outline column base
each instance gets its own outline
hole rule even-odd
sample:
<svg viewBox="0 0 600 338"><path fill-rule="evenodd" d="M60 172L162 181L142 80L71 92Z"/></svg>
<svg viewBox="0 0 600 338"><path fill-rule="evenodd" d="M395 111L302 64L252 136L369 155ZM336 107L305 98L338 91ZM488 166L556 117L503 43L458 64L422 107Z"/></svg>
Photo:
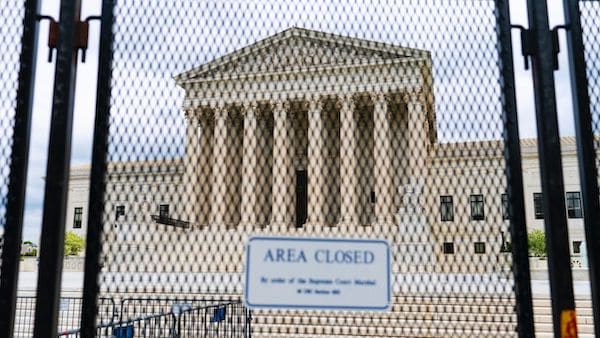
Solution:
<svg viewBox="0 0 600 338"><path fill-rule="evenodd" d="M301 226L307 231L310 232L314 232L320 229L325 226L325 223L324 222L320 222L310 221L306 223Z"/></svg>
<svg viewBox="0 0 600 338"><path fill-rule="evenodd" d="M240 222L237 227L240 230L242 230L246 232L250 232L254 231L259 230L262 228L258 223L254 222L243 221L245 222Z"/></svg>
<svg viewBox="0 0 600 338"><path fill-rule="evenodd" d="M214 222L209 225L209 226L211 230L215 230L224 231L228 230L229 228L227 224L223 222Z"/></svg>
<svg viewBox="0 0 600 338"><path fill-rule="evenodd" d="M381 232L385 230L389 230L397 225L391 220L376 220L375 222L371 224L371 228L372 227L374 232Z"/></svg>
<svg viewBox="0 0 600 338"><path fill-rule="evenodd" d="M283 232L287 231L291 226L292 228L292 224L287 222L272 222L267 226L270 230L279 232Z"/></svg>
<svg viewBox="0 0 600 338"><path fill-rule="evenodd" d="M342 228L347 228L354 227L356 228L360 226L360 222L359 220L355 220L349 219L351 220L340 220L335 226Z"/></svg>
<svg viewBox="0 0 600 338"><path fill-rule="evenodd" d="M212 226L211 225L210 223L196 223L192 225L191 224L191 229L196 229L201 230L208 229Z"/></svg>

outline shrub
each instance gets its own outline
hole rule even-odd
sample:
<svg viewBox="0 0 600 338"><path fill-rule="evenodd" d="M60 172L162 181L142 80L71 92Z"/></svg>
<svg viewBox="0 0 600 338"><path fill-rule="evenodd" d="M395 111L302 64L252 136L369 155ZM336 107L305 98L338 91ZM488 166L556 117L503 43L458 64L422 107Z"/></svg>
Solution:
<svg viewBox="0 0 600 338"><path fill-rule="evenodd" d="M85 242L83 238L73 232L67 232L65 238L65 255L77 255L83 250Z"/></svg>
<svg viewBox="0 0 600 338"><path fill-rule="evenodd" d="M546 246L545 235L543 231L539 230L534 230L528 233L528 239L529 255L537 257L546 257Z"/></svg>
<svg viewBox="0 0 600 338"><path fill-rule="evenodd" d="M34 249L30 249L32 250L26 253L22 255L24 256L33 257L37 256L37 249L33 248Z"/></svg>

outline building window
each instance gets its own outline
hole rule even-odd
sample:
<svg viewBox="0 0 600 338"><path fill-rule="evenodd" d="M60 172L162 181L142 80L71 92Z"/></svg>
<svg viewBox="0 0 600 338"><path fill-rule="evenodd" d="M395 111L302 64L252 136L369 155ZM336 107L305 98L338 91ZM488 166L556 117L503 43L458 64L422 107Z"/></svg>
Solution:
<svg viewBox="0 0 600 338"><path fill-rule="evenodd" d="M502 194L501 197L502 212L502 216L503 220L508 220L510 216L509 208L509 204L508 195L506 194Z"/></svg>
<svg viewBox="0 0 600 338"><path fill-rule="evenodd" d="M73 228L81 228L82 226L82 220L83 208L81 207L75 207L74 210L74 219Z"/></svg>
<svg viewBox="0 0 600 338"><path fill-rule="evenodd" d="M440 209L441 221L453 221L454 219L453 197L451 196L440 196Z"/></svg>
<svg viewBox="0 0 600 338"><path fill-rule="evenodd" d="M123 205L118 205L120 206L116 206L115 217L115 218L117 221L120 217L125 215L125 206Z"/></svg>
<svg viewBox="0 0 600 338"><path fill-rule="evenodd" d="M544 218L543 207L543 198L541 193L535 193L533 194L534 202L534 207L535 219L542 219Z"/></svg>
<svg viewBox="0 0 600 338"><path fill-rule="evenodd" d="M444 242L443 245L443 253L446 254L454 254L454 246L453 242Z"/></svg>
<svg viewBox="0 0 600 338"><path fill-rule="evenodd" d="M484 212L484 200L483 195L479 194L475 194L477 195L471 195L470 198L471 216L471 220L484 220L485 217Z"/></svg>
<svg viewBox="0 0 600 338"><path fill-rule="evenodd" d="M583 216L581 199L581 195L580 192L567 192L566 194L567 204L567 208L568 218L582 218Z"/></svg>
<svg viewBox="0 0 600 338"><path fill-rule="evenodd" d="M169 205L167 204L162 204L160 205L159 206L159 217L162 218L169 218Z"/></svg>
<svg viewBox="0 0 600 338"><path fill-rule="evenodd" d="M484 254L485 252L485 243L483 242L475 242L474 245L474 250L476 254Z"/></svg>
<svg viewBox="0 0 600 338"><path fill-rule="evenodd" d="M581 247L582 241L573 241L573 253L576 254L580 254L581 252Z"/></svg>

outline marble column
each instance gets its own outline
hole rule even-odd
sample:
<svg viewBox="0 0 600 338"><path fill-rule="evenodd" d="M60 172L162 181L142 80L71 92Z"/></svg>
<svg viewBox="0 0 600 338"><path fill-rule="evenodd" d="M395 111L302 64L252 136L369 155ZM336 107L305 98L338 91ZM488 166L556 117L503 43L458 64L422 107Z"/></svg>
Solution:
<svg viewBox="0 0 600 338"><path fill-rule="evenodd" d="M425 173L425 160L427 156L427 145L428 141L427 128L427 119L424 107L424 98L421 89L408 92L402 96L407 107L409 136L408 145L408 150L410 154L409 159L409 173L412 182L423 176L422 173Z"/></svg>
<svg viewBox="0 0 600 338"><path fill-rule="evenodd" d="M340 176L341 181L340 188L340 196L341 200L339 225L344 226L356 226L359 224L358 183L358 171L356 154L357 140L357 123L354 112L354 101L351 95L344 95L339 98L340 108Z"/></svg>
<svg viewBox="0 0 600 338"><path fill-rule="evenodd" d="M272 130L272 117L271 112L265 113L261 112L257 117L257 128L256 132L257 138L257 166L256 170L257 188L257 195L256 197L259 211L257 217L258 223L261 227L265 227L270 223L271 219L272 205L271 207L272 197L272 159L273 161L272 150L273 139Z"/></svg>
<svg viewBox="0 0 600 338"><path fill-rule="evenodd" d="M293 220L294 212L291 201L293 198L293 161L291 147L291 139L288 114L284 101L276 101L272 103L273 111L274 124L273 133L273 166L272 201L272 209L271 226L284 228L291 225Z"/></svg>
<svg viewBox="0 0 600 338"><path fill-rule="evenodd" d="M374 127L374 170L373 170L375 190L375 224L382 225L389 225L393 223L393 207L392 191L393 185L392 178L391 155L390 128L388 106L384 93L373 93L374 109L373 113Z"/></svg>
<svg viewBox="0 0 600 338"><path fill-rule="evenodd" d="M214 108L214 131L213 156L212 187L212 208L211 212L212 222L214 227L225 227L225 223L227 212L227 149L227 125L228 111L226 107L222 105Z"/></svg>
<svg viewBox="0 0 600 338"><path fill-rule="evenodd" d="M184 162L185 167L185 171L183 179L183 183L185 188L185 202L183 219L188 221L192 227L197 226L197 214L199 211L198 189L200 188L198 184L198 170L200 155L198 128L198 117L194 109L190 109L186 114L187 125L186 128L186 154Z"/></svg>
<svg viewBox="0 0 600 338"><path fill-rule="evenodd" d="M202 227L208 226L211 220L211 214L213 179L212 181L213 169L213 162L214 140L213 136L214 130L214 120L212 114L207 111L203 111L198 117L198 127L196 130L199 147L197 151L199 156L197 169L198 177L197 185L195 189L197 192L197 199L198 203L195 210L196 214L196 220L197 224Z"/></svg>
<svg viewBox="0 0 600 338"><path fill-rule="evenodd" d="M241 225L245 227L252 228L258 224L257 215L258 211L257 196L258 192L257 185L257 177L259 168L257 166L258 149L257 148L257 118L258 108L256 103L249 103L244 105L243 109L244 123L242 171L242 189L241 212Z"/></svg>
<svg viewBox="0 0 600 338"><path fill-rule="evenodd" d="M323 110L322 104L318 97L311 97L308 102L308 168L307 172L308 184L308 207L307 224L311 226L322 226L326 224L324 209L324 169L324 152L322 110Z"/></svg>

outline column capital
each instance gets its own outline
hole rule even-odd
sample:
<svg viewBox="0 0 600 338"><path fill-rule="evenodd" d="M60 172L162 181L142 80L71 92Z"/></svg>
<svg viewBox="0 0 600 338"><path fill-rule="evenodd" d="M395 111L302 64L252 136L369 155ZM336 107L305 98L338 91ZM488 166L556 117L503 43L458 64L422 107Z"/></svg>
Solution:
<svg viewBox="0 0 600 338"><path fill-rule="evenodd" d="M259 113L259 106L258 102L246 102L243 104L242 115L246 118L256 118Z"/></svg>
<svg viewBox="0 0 600 338"><path fill-rule="evenodd" d="M225 104L218 104L216 105L211 107L213 111L214 118L217 119L222 119L227 118L228 112L228 110Z"/></svg>
<svg viewBox="0 0 600 338"><path fill-rule="evenodd" d="M390 119L392 116L392 112L389 108L388 110L388 105L390 98L390 97L387 93L381 92L377 92L379 93L373 93L374 109L374 114L382 114L386 119Z"/></svg>
<svg viewBox="0 0 600 338"><path fill-rule="evenodd" d="M322 94L320 93L316 93L316 92L314 93L308 93L303 96L305 101L320 101L322 98Z"/></svg>
<svg viewBox="0 0 600 338"><path fill-rule="evenodd" d="M190 110L185 112L185 117L190 127L196 127L200 125L200 120L202 119L203 115L199 112L194 110Z"/></svg>
<svg viewBox="0 0 600 338"><path fill-rule="evenodd" d="M184 117L188 119L192 119L197 118L197 116L196 109L189 107L185 107L182 109L184 112Z"/></svg>
<svg viewBox="0 0 600 338"><path fill-rule="evenodd" d="M414 88L411 90L403 91L401 95L402 98L407 104L412 103L420 103L423 101L424 97L424 93L421 86L420 87Z"/></svg>
<svg viewBox="0 0 600 338"><path fill-rule="evenodd" d="M198 106L196 107L192 107L184 108L184 114L185 118L191 121L194 120L194 122L198 123L202 120L210 119L213 117L214 113L212 108L208 106Z"/></svg>
<svg viewBox="0 0 600 338"><path fill-rule="evenodd" d="M353 110L353 106L355 102L354 94L344 94L338 95L338 105L340 110Z"/></svg>
<svg viewBox="0 0 600 338"><path fill-rule="evenodd" d="M322 105L323 103L321 97L317 96L312 96L307 98L307 103L308 113L309 115L314 114L319 114L322 110Z"/></svg>
<svg viewBox="0 0 600 338"><path fill-rule="evenodd" d="M285 117L287 113L289 106L289 105L286 100L279 99L271 101L272 110L274 118L278 118Z"/></svg>
<svg viewBox="0 0 600 338"><path fill-rule="evenodd" d="M347 101L354 101L355 97L355 94L353 93L342 93L338 95L337 94L338 99L340 102Z"/></svg>
<svg viewBox="0 0 600 338"><path fill-rule="evenodd" d="M387 93L383 92L375 92L370 94L373 101L375 105L379 104L383 104L387 103Z"/></svg>

